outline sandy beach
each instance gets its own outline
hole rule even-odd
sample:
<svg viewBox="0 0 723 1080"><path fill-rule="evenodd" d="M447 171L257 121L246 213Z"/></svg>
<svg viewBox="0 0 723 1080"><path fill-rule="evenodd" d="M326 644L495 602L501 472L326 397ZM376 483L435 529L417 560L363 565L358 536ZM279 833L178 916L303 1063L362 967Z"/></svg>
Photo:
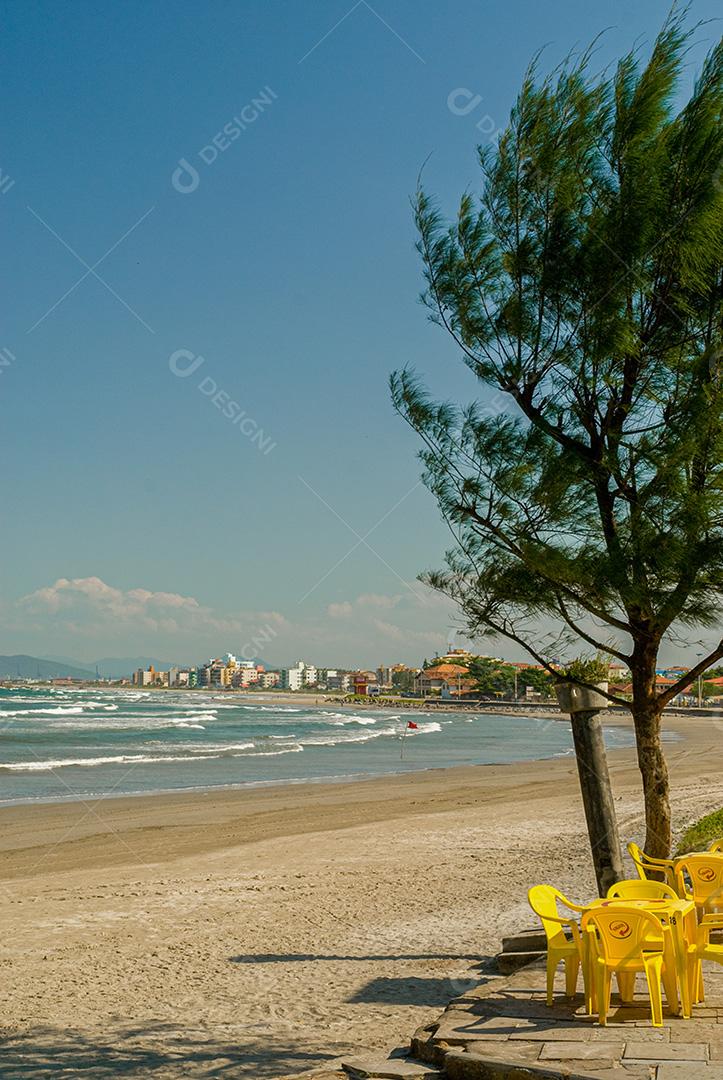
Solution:
<svg viewBox="0 0 723 1080"><path fill-rule="evenodd" d="M573 759L440 770L341 784L314 784L0 808L0 899L3 923L2 980L3 1077L60 1075L189 1077L217 1075L271 1078L302 1071L353 1050L404 1044L415 1027L435 1017L450 998L481 979L504 934L531 924L525 889L536 881L550 880L578 899L594 893ZM676 828L723 804L721 728L714 720L674 718L666 726L685 738L668 745ZM633 752L619 749L610 756L622 836L641 838L641 799Z"/></svg>

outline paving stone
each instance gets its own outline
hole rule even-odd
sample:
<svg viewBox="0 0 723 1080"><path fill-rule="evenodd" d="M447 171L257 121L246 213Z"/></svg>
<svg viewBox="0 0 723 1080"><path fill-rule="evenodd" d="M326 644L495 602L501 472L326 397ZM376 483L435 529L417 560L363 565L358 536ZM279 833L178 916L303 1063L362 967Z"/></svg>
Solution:
<svg viewBox="0 0 723 1080"><path fill-rule="evenodd" d="M482 1020L475 1019L471 1022L449 1023L443 1021L435 1035L435 1041L440 1040L453 1045L479 1040L484 1041L504 1041L508 1039L511 1032L518 1027L519 1021L511 1018L493 1018Z"/></svg>
<svg viewBox="0 0 723 1080"><path fill-rule="evenodd" d="M589 1042L570 1042L560 1043L548 1042L543 1044L539 1056L539 1061L552 1061L605 1060L612 1063L620 1060L623 1053L624 1045L623 1041Z"/></svg>
<svg viewBox="0 0 723 1080"><path fill-rule="evenodd" d="M533 1065L538 1061L541 1043L521 1043L512 1044L508 1042L500 1044L480 1042L471 1042L465 1045L465 1050L473 1055L493 1058L498 1060L503 1059L513 1065ZM455 1047L451 1052L457 1051L460 1047Z"/></svg>
<svg viewBox="0 0 723 1080"><path fill-rule="evenodd" d="M644 1028L631 1028L626 1029L619 1026L611 1028L609 1024L606 1027L598 1030L607 1031L610 1037L614 1036L622 1038L626 1041L653 1043L657 1044L662 1043L666 1044L670 1042L670 1030L667 1028L655 1028L651 1026Z"/></svg>
<svg viewBox="0 0 723 1080"><path fill-rule="evenodd" d="M573 1024L557 1023L552 1023L545 1025L541 1025L536 1028L529 1027L513 1030L509 1036L509 1042L522 1041L551 1042L560 1043L564 1042L599 1043L618 1041L622 1044L625 1040L623 1034L619 1029L612 1031L604 1027L596 1027Z"/></svg>
<svg viewBox="0 0 723 1080"><path fill-rule="evenodd" d="M708 1020L695 1018L690 1020L681 1020L677 1023L672 1023L670 1029L671 1041L675 1043L682 1042L708 1042L712 1039L723 1038L723 1036L719 1036L717 1024ZM637 1032L635 1038L637 1039Z"/></svg>
<svg viewBox="0 0 723 1080"><path fill-rule="evenodd" d="M559 1020L572 1021L575 1015L574 1007L556 1003L551 1009L543 1003L507 999L489 1003L486 1015L496 1015L513 1016L523 1019L531 1019L552 1021Z"/></svg>
<svg viewBox="0 0 723 1080"><path fill-rule="evenodd" d="M652 1025L652 1020L650 1008L648 1008L646 1018L635 1022L635 1029L642 1030L650 1029ZM664 1026L669 1028L674 1023L682 1019L682 1017L669 1014L664 1007L663 1014L663 1022ZM637 1033L635 1037L637 1038Z"/></svg>
<svg viewBox="0 0 723 1080"><path fill-rule="evenodd" d="M342 1071L329 1071L325 1069L321 1071L306 1071L302 1073L287 1074L283 1077L274 1078L274 1080L349 1080L348 1075Z"/></svg>
<svg viewBox="0 0 723 1080"><path fill-rule="evenodd" d="M636 1066L630 1067L620 1066L604 1067L593 1064L585 1066L585 1080L651 1080L651 1068L647 1066Z"/></svg>
<svg viewBox="0 0 723 1080"><path fill-rule="evenodd" d="M607 1017L608 1025L617 1024L632 1027L637 1022L650 1024L650 1009L634 1006L617 1007L613 1006ZM587 1023L598 1023L596 1015L588 1015L583 1005L575 1010L575 1019Z"/></svg>
<svg viewBox="0 0 723 1080"><path fill-rule="evenodd" d="M451 1052L445 1062L445 1077L449 1080L490 1080L491 1076L499 1080L536 1080L561 1080L561 1072L557 1063L552 1063L548 1069L541 1062L528 1071L524 1066L498 1058L494 1058L474 1053ZM573 1070L565 1070L565 1080L590 1080L589 1067L583 1063Z"/></svg>
<svg viewBox="0 0 723 1080"><path fill-rule="evenodd" d="M434 1067L401 1059L373 1059L355 1059L344 1061L343 1066L344 1071L355 1080L367 1080L367 1078L384 1078L384 1080L439 1080L442 1074Z"/></svg>
<svg viewBox="0 0 723 1080"><path fill-rule="evenodd" d="M632 1061L637 1062L646 1061L662 1063L667 1061L692 1062L701 1062L707 1060L707 1045L703 1043L665 1043L657 1044L643 1041L631 1040L626 1045L623 1061Z"/></svg>
<svg viewBox="0 0 723 1080"><path fill-rule="evenodd" d="M657 1074L657 1080L693 1080L697 1078L701 1080L723 1080L723 1067L712 1065L701 1065L695 1066L695 1071L692 1071L690 1065L679 1065L666 1063L659 1066Z"/></svg>
<svg viewBox="0 0 723 1080"><path fill-rule="evenodd" d="M551 1008L546 1005L544 962L528 966L506 979L496 977L458 997L440 1017L433 1035L424 1034L424 1047L416 1049L445 1069L449 1080L475 1080L492 1077L518 1080L544 1077L577 1080L667 1080L723 1080L723 971L717 966L714 979L709 971L705 973L707 1000L694 1008L694 1018L688 1022L665 1011L664 1028L652 1028L647 990L640 979L633 1003L621 1004L616 994L606 1027L600 1027L598 1018L585 1015L582 994L566 1000L562 971L555 980L555 1001Z"/></svg>

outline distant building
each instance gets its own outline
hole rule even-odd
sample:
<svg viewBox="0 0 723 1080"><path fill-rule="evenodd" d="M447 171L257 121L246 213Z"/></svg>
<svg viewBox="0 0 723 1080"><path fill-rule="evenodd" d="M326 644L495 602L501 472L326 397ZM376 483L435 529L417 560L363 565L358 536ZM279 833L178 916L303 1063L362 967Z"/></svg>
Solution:
<svg viewBox="0 0 723 1080"><path fill-rule="evenodd" d="M377 670L376 675L380 686L386 689L392 687L393 683L393 668L390 666L380 666Z"/></svg>
<svg viewBox="0 0 723 1080"><path fill-rule="evenodd" d="M329 669L326 674L324 682L327 689L332 690L339 690L344 692L348 692L352 689L353 681L353 677L350 672L333 669Z"/></svg>
<svg viewBox="0 0 723 1080"><path fill-rule="evenodd" d="M259 680L261 673L257 667L250 662L245 662L239 666L234 674L233 685L242 688L246 688L251 685L255 685Z"/></svg>
<svg viewBox="0 0 723 1080"><path fill-rule="evenodd" d="M354 694L364 696L377 694L379 691L379 682L375 672L367 670L362 670L351 673L351 688Z"/></svg>
<svg viewBox="0 0 723 1080"><path fill-rule="evenodd" d="M231 685L233 666L229 661L218 658L212 658L198 669L198 685L205 688L212 689L223 689Z"/></svg>
<svg viewBox="0 0 723 1080"><path fill-rule="evenodd" d="M317 668L313 665L305 665L304 674L304 685L315 685L318 681L318 673Z"/></svg>
<svg viewBox="0 0 723 1080"><path fill-rule="evenodd" d="M479 693L475 679L463 673L461 676L456 676L446 679L442 684L440 697L444 699L462 699L470 697L479 698Z"/></svg>
<svg viewBox="0 0 723 1080"><path fill-rule="evenodd" d="M475 654L470 653L469 651L462 648L455 648L450 644L448 647L448 652L435 658L441 662L460 661L467 663L473 659Z"/></svg>
<svg viewBox="0 0 723 1080"><path fill-rule="evenodd" d="M445 686L449 685L456 686L469 677L467 669L461 665L457 664L442 663L420 671L415 679L414 685L415 691L424 696L430 693L441 693Z"/></svg>
<svg viewBox="0 0 723 1080"><path fill-rule="evenodd" d="M304 662L299 660L296 664L288 668L282 669L280 673L280 682L281 688L293 691L298 691L304 686L304 674L306 666Z"/></svg>
<svg viewBox="0 0 723 1080"><path fill-rule="evenodd" d="M148 669L139 668L133 675L133 684L137 686L142 687L156 684L157 673L151 664Z"/></svg>
<svg viewBox="0 0 723 1080"><path fill-rule="evenodd" d="M280 670L280 684L283 689L295 690L299 690L306 686L316 685L318 680L318 670L314 665L306 664L303 660L299 660L292 667Z"/></svg>
<svg viewBox="0 0 723 1080"><path fill-rule="evenodd" d="M657 674L655 681L655 689L656 693L661 693L668 689L679 680L672 678ZM611 690L620 695L627 697L632 697L633 691L633 684L631 682L623 684L611 686ZM671 704L677 703L687 694L692 694L694 691L694 686L690 683L686 688L678 694L672 699Z"/></svg>
<svg viewBox="0 0 723 1080"><path fill-rule="evenodd" d="M279 672L269 671L262 671L264 672L259 672L258 685L265 689L269 689L279 684L280 676Z"/></svg>
<svg viewBox="0 0 723 1080"><path fill-rule="evenodd" d="M361 671L353 674L352 679L353 693L357 696L366 696L369 694L370 684L368 674L369 673Z"/></svg>

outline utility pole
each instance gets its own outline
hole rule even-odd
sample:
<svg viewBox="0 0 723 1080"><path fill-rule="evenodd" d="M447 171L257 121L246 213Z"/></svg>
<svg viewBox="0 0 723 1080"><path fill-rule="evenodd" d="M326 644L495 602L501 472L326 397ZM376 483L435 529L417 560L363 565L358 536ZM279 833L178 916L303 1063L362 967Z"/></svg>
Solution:
<svg viewBox="0 0 723 1080"><path fill-rule="evenodd" d="M562 710L570 713L572 733L593 864L600 895L604 897L611 885L624 878L623 861L611 784L606 754L600 709L607 707L607 699L592 691L568 684L557 687L559 703Z"/></svg>
<svg viewBox="0 0 723 1080"><path fill-rule="evenodd" d="M606 754L601 718L598 712L587 711L571 714L571 723L581 790L597 884L601 896L605 896L611 885L624 878L622 854Z"/></svg>

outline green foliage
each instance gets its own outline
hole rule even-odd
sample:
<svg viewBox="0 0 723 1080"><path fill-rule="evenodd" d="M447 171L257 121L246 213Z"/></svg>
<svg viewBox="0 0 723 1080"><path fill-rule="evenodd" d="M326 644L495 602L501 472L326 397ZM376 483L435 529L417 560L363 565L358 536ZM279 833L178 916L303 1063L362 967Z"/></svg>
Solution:
<svg viewBox="0 0 723 1080"><path fill-rule="evenodd" d="M592 684L609 681L609 661L599 656L592 658L581 657L574 660L564 668L560 675L564 679L569 679Z"/></svg>
<svg viewBox="0 0 723 1080"><path fill-rule="evenodd" d="M591 77L589 52L542 78L532 64L498 144L479 149L480 190L463 196L455 222L447 223L425 190L418 191L415 209L431 319L451 333L470 369L493 394L466 407L434 402L410 369L391 376L393 404L423 439L424 477L457 541L444 571L425 574L423 580L458 601L473 635L502 635L524 645L545 663L577 643L654 671L659 643L672 625L713 625L722 610L723 580L723 42L713 47L685 104L676 109L689 37L682 11L674 7L643 66L634 52L622 58L613 76ZM541 621L555 630L540 644Z"/></svg>
<svg viewBox="0 0 723 1080"><path fill-rule="evenodd" d="M405 692L411 692L414 688L415 672L411 669L406 669L393 671L392 676L392 686L396 689Z"/></svg>
<svg viewBox="0 0 723 1080"><path fill-rule="evenodd" d="M681 856L688 853L707 849L712 840L723 837L723 808L704 817L688 828L681 839L677 849L676 855Z"/></svg>
<svg viewBox="0 0 723 1080"><path fill-rule="evenodd" d="M475 689L486 696L494 696L513 697L516 687L518 696L523 696L528 686L545 696L553 696L553 680L549 674L539 669L517 669L511 665L485 657L475 657L469 665L469 673L475 680Z"/></svg>

